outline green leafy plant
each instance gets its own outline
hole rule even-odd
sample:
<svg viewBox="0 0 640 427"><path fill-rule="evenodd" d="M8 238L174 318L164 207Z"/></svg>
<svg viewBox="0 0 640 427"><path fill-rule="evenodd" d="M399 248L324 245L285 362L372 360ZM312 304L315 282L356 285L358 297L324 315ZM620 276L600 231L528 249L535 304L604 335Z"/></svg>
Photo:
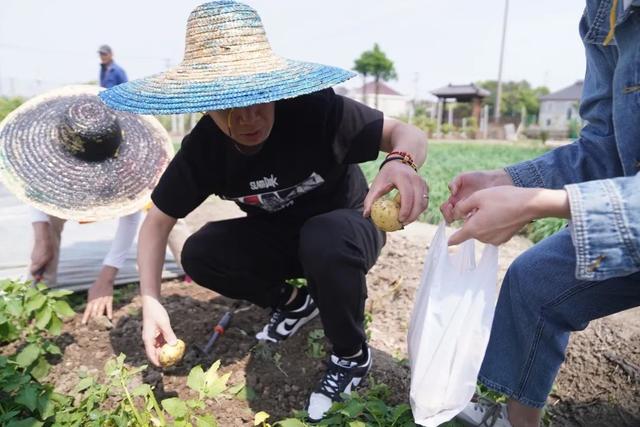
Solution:
<svg viewBox="0 0 640 427"><path fill-rule="evenodd" d="M430 136L435 130L437 126L436 120L429 117L425 115L418 115L416 112L416 116L413 118L413 122L412 124L425 132Z"/></svg>
<svg viewBox="0 0 640 427"><path fill-rule="evenodd" d="M48 338L61 335L63 319L74 315L74 312L63 298L71 292L65 291L48 291L45 285L32 286L30 282L21 282L3 279L0 283L0 343L16 343L18 349L14 354L7 356L0 356L0 425L16 426L21 425L42 425L47 420L51 419L61 407L68 403L69 398L53 391L53 387L38 382L49 373L50 365L46 357L62 355L61 349Z"/></svg>
<svg viewBox="0 0 640 427"><path fill-rule="evenodd" d="M568 220L556 218L544 218L530 223L525 230L528 237L533 243L536 243L566 227Z"/></svg>
<svg viewBox="0 0 640 427"><path fill-rule="evenodd" d="M444 123L441 127L442 132L446 135L448 134L457 132L457 127L454 125L448 123Z"/></svg>
<svg viewBox="0 0 640 427"><path fill-rule="evenodd" d="M307 287L307 280L304 278L293 278L295 279L290 279L286 280L286 283L296 288L300 288Z"/></svg>
<svg viewBox="0 0 640 427"><path fill-rule="evenodd" d="M145 427L150 426L166 426L185 427L189 426L206 427L218 427L214 415L202 413L206 410L204 399L217 399L223 396L227 396L230 373L219 375L220 361L215 362L206 372L201 366L194 367L189 374L186 384L199 395L197 399L183 400L177 397L168 398L158 402L150 385L142 383L134 387L135 379L148 366L128 367L125 363L125 355L121 354L116 358L111 359L105 364L106 384L99 384L94 377L84 376L79 382L75 391L82 394L78 404L62 412L56 419L59 425L83 425L100 426L104 425ZM107 398L111 398L111 404L108 410L102 406Z"/></svg>
<svg viewBox="0 0 640 427"><path fill-rule="evenodd" d="M14 361L4 356L0 356L0 425L11 427L23 425L36 426L42 426L44 422L53 418L56 412L71 402L69 398L53 391L53 386L45 385L40 383Z"/></svg>
<svg viewBox="0 0 640 427"><path fill-rule="evenodd" d="M46 337L51 336L61 335L63 319L72 317L75 313L63 298L71 292L62 290L48 291L46 286L41 284L34 287L29 283L4 280L0 282L0 341L5 343L20 340L23 345L20 351L11 359L24 373L28 373L37 379L42 378L48 373L50 366L46 359L46 355L61 355L61 349Z"/></svg>
<svg viewBox="0 0 640 427"><path fill-rule="evenodd" d="M545 130L544 130L540 132L540 139L543 144L548 140L549 140L549 132Z"/></svg>
<svg viewBox="0 0 640 427"><path fill-rule="evenodd" d="M62 319L75 314L63 298L70 293L66 291L50 291L42 285L35 287L28 283L5 280L0 282L0 342L19 344L18 351L8 356L0 356L0 425L9 427L38 426L50 425L64 427L88 426L92 427L113 426L175 426L218 427L212 414L202 414L205 410L204 400L228 396L231 391L227 385L231 373L219 374L220 361L216 362L206 372L199 366L193 368L188 377L187 385L198 394L198 399L184 400L177 398L165 399L158 403L151 386L147 384L132 385L146 367L127 367L124 354L108 361L104 368L106 381L102 383L82 372L73 396L64 395L54 391L52 385L40 382L49 370L48 356L61 354L61 350L47 337L59 335L62 329ZM249 394L251 390L244 386L234 388L233 394Z"/></svg>
<svg viewBox="0 0 640 427"><path fill-rule="evenodd" d="M327 355L324 349L324 339L325 335L323 329L315 329L310 331L307 338L307 354L312 357L318 359L323 358Z"/></svg>
<svg viewBox="0 0 640 427"><path fill-rule="evenodd" d="M364 320L363 324L365 331L367 339L368 340L372 339L371 338L371 325L373 321L373 317L372 308L371 306L369 311L365 311L364 316Z"/></svg>
<svg viewBox="0 0 640 427"><path fill-rule="evenodd" d="M387 404L391 393L389 387L383 384L372 384L371 388L362 394L354 392L350 395L342 395L344 400L333 405L323 420L313 425L323 427L366 427L370 426L383 427L417 427L413 419L410 406L406 404L400 404L395 406ZM307 414L299 411L294 418L285 419L274 424L274 426L287 427L305 427L310 425L305 421Z"/></svg>

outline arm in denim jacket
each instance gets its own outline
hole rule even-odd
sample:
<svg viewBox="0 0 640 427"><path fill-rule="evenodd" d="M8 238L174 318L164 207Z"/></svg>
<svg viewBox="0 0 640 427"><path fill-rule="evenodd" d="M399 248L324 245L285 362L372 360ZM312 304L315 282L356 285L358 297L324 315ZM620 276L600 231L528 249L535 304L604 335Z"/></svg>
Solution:
<svg viewBox="0 0 640 427"><path fill-rule="evenodd" d="M613 95L613 77L618 57L616 47L585 42L587 68L580 108L580 115L588 124L582 129L580 138L573 143L553 150L535 159L516 164L505 168L516 186L559 189L568 184L598 179L610 178L623 175L623 171L618 152L614 135L612 103ZM580 24L580 32L583 39L589 31L589 17L586 13Z"/></svg>
<svg viewBox="0 0 640 427"><path fill-rule="evenodd" d="M576 278L583 280L602 280L614 277L625 276L640 271L640 173L635 176L593 181L565 186L569 198L572 220L572 235L577 257Z"/></svg>

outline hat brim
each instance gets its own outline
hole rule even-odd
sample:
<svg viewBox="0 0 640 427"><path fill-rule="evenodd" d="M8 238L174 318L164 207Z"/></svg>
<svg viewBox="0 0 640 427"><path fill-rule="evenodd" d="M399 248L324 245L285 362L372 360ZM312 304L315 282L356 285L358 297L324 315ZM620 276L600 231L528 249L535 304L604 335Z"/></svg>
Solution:
<svg viewBox="0 0 640 427"><path fill-rule="evenodd" d="M100 98L110 107L123 111L140 114L174 114L212 111L230 108L237 108L291 98L321 90L343 82L353 77L355 73L335 67L320 64L283 59L286 67L276 70L243 75L225 76L213 76L206 80L199 79L198 69L192 73L181 71L182 75L177 79L175 71L169 71L115 86L100 93Z"/></svg>
<svg viewBox="0 0 640 427"><path fill-rule="evenodd" d="M122 129L123 139L119 147L117 156L100 162L85 161L73 156L58 140L57 126L69 105L87 99L95 99L101 89L96 86L70 86L49 92L31 99L9 114L0 124L0 181L19 199L49 214L65 219L85 221L95 221L127 215L141 209L148 203L150 194L173 154L171 140L167 132L155 118L130 114L118 111L114 112Z"/></svg>

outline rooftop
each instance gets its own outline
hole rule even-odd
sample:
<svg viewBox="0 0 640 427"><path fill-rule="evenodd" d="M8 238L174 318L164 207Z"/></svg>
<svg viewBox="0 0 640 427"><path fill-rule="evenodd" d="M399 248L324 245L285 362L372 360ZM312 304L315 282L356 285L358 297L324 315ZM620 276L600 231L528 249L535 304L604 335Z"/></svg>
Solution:
<svg viewBox="0 0 640 427"><path fill-rule="evenodd" d="M539 99L542 101L579 101L581 98L583 86L583 80L578 80L572 85L564 88L558 91L540 97Z"/></svg>
<svg viewBox="0 0 640 427"><path fill-rule="evenodd" d="M383 82L381 80L378 84L378 95L385 95L402 96L402 94L398 92ZM376 94L376 86L375 82L369 82L364 85L364 89L366 94ZM358 88L353 91L357 93L362 93L363 87Z"/></svg>
<svg viewBox="0 0 640 427"><path fill-rule="evenodd" d="M440 98L455 98L461 100L465 98L471 98L475 97L482 98L489 96L490 92L472 83L465 85L455 85L451 84L431 91L432 94Z"/></svg>

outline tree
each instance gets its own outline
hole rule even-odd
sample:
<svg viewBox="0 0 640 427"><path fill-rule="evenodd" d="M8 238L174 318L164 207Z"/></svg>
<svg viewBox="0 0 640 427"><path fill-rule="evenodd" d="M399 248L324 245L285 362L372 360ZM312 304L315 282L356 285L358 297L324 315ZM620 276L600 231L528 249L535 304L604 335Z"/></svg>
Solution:
<svg viewBox="0 0 640 427"><path fill-rule="evenodd" d="M528 114L533 114L537 115L539 112L539 97L549 93L549 89L544 86L532 88L529 82L523 80L521 81L515 81L503 82L502 88L501 107L501 116L505 117L514 118L519 116L524 106ZM495 107L495 96L497 88L497 83L494 79L475 83L479 86L491 92L491 95L485 99L485 103L489 106L491 116Z"/></svg>
<svg viewBox="0 0 640 427"><path fill-rule="evenodd" d="M363 102L365 102L365 94L366 78L369 74L374 77L375 85L375 107L378 107L379 80L387 81L398 78L397 77L393 62L387 58L386 54L380 50L379 45L375 42L373 49L368 51L363 52L359 58L355 60L355 64L353 69L363 75Z"/></svg>

